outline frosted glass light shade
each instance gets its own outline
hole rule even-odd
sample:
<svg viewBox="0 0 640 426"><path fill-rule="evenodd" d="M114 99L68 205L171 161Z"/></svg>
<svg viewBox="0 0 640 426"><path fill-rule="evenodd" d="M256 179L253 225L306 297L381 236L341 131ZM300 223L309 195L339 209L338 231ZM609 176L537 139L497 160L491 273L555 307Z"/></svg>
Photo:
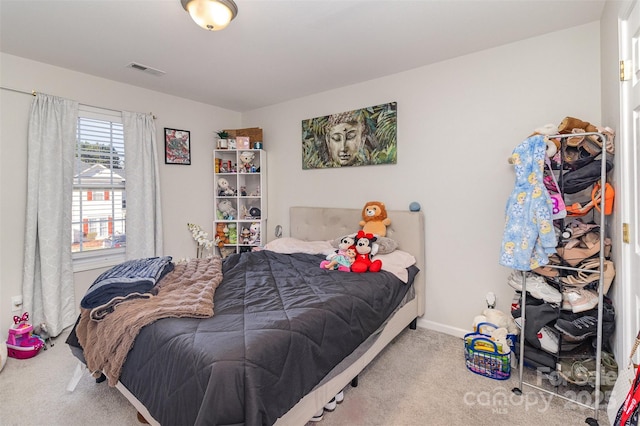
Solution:
<svg viewBox="0 0 640 426"><path fill-rule="evenodd" d="M181 0L182 7L188 11L192 19L200 26L205 29L212 31L216 31L224 29L237 14L238 10L236 5L233 0Z"/></svg>

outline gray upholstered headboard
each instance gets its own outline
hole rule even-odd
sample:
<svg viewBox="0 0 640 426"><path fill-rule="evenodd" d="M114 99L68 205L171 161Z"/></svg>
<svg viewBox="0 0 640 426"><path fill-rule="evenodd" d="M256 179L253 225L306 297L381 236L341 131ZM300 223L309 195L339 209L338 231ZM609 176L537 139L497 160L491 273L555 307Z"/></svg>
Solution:
<svg viewBox="0 0 640 426"><path fill-rule="evenodd" d="M317 207L290 207L290 237L308 241L331 240L358 231L362 213L362 209L321 208ZM416 265L421 271L417 276L415 281L416 297L418 301L419 311L421 315L424 311L425 295L425 235L424 216L422 212L399 211L388 210L387 215L391 220L391 224L387 229L387 237L391 238L398 242L400 249L412 254L416 259Z"/></svg>

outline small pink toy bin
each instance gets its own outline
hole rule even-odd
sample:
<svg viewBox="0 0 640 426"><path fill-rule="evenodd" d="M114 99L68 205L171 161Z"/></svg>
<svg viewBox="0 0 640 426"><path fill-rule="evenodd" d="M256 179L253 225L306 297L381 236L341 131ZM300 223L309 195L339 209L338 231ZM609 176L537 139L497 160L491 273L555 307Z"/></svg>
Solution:
<svg viewBox="0 0 640 426"><path fill-rule="evenodd" d="M8 356L18 359L25 359L33 357L37 354L44 345L43 341L39 338L32 335L33 325L26 323L21 323L10 329L7 342Z"/></svg>

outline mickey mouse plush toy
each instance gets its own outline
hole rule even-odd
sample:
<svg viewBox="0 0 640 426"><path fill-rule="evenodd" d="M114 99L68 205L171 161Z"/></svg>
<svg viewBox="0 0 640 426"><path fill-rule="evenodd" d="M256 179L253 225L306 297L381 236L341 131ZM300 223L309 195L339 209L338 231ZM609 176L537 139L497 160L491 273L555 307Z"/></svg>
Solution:
<svg viewBox="0 0 640 426"><path fill-rule="evenodd" d="M381 260L372 261L371 258L376 253L372 253L373 248L373 244L377 239L373 234L365 232L361 230L357 234L355 238L355 245L357 254L356 259L351 266L351 271L359 273L370 271L371 272L378 272L381 270L382 264Z"/></svg>

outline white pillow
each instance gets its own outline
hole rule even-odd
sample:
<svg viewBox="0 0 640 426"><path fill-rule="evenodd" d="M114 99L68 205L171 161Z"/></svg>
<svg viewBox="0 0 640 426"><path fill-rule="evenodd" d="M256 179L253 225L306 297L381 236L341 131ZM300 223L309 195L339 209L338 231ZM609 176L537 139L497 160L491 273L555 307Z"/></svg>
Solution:
<svg viewBox="0 0 640 426"><path fill-rule="evenodd" d="M264 249L284 254L300 253L313 254L321 254L326 256L335 252L335 248L332 246L330 241L305 241L293 238L286 237L284 238L279 238L269 242L264 247Z"/></svg>
<svg viewBox="0 0 640 426"><path fill-rule="evenodd" d="M407 268L416 263L416 260L414 256L401 250L394 250L393 252L386 254L379 254L373 257L372 260L378 259L382 261L382 270L384 270L392 273L405 283L408 283L408 273Z"/></svg>

